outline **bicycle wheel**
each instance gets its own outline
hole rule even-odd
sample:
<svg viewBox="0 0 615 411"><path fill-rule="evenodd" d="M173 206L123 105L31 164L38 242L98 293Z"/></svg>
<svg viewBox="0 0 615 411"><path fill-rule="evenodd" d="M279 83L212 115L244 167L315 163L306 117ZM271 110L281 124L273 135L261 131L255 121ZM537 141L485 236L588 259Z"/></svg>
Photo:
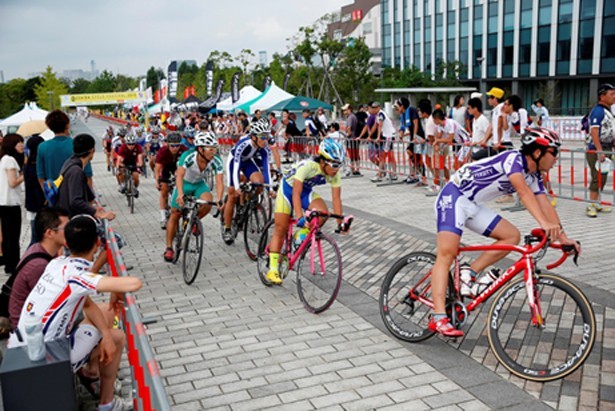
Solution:
<svg viewBox="0 0 615 411"><path fill-rule="evenodd" d="M260 204L254 204L252 208L247 213L245 220L243 232L244 232L244 241L246 253L251 260L256 261L257 257L258 247L261 235L267 222L266 211Z"/></svg>
<svg viewBox="0 0 615 411"><path fill-rule="evenodd" d="M386 327L396 338L411 342L419 342L431 337L436 333L428 329L429 316L433 312L430 307L411 297L410 290L414 290L414 294L419 295L423 298L432 300L431 291L430 275L437 257L432 253L424 252L413 252L399 259L391 268L385 278L381 287L379 302L381 316Z"/></svg>
<svg viewBox="0 0 615 411"><path fill-rule="evenodd" d="M189 285L193 283L198 273L200 267L203 250L203 230L202 223L198 218L194 218L187 228L186 232L184 232L183 247L183 256L182 263L183 277L186 284Z"/></svg>
<svg viewBox="0 0 615 411"><path fill-rule="evenodd" d="M173 265L178 261L182 251L183 245L183 237L187 227L187 223L185 218L181 217L178 222L178 226L174 240L174 254Z"/></svg>
<svg viewBox="0 0 615 411"><path fill-rule="evenodd" d="M318 232L314 243L310 242L304 250L299 258L297 269L297 288L300 300L302 301L307 311L315 314L323 312L332 305L340 289L342 277L342 263L340 251L335 241L326 234ZM315 247L313 255L313 262L311 261L313 243ZM314 271L312 271L312 262Z"/></svg>
<svg viewBox="0 0 615 411"><path fill-rule="evenodd" d="M580 367L590 354L596 337L595 317L591 304L580 290L569 281L550 273L539 274L535 289L535 296L540 303L544 325L540 327L531 324L532 315L527 300L526 286L522 277L512 281L504 286L492 303L488 318L488 337L489 343L498 361L516 376L533 381L546 382L565 377Z"/></svg>
<svg viewBox="0 0 615 411"><path fill-rule="evenodd" d="M259 200L259 204L262 206L265 211L265 213L267 221L269 221L273 216L273 201L271 197L266 193L261 193Z"/></svg>
<svg viewBox="0 0 615 411"><path fill-rule="evenodd" d="M265 277L268 272L269 268L269 252L268 247L270 242L273 235L273 232L275 225L273 220L266 223L261 233L258 245L257 258L257 270L259 278L264 285L269 286L273 286Z"/></svg>

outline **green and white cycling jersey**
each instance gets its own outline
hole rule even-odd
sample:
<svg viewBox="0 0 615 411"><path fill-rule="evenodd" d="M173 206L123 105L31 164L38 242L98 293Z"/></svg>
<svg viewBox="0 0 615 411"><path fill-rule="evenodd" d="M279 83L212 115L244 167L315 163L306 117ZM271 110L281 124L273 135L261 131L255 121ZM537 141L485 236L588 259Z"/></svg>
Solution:
<svg viewBox="0 0 615 411"><path fill-rule="evenodd" d="M215 155L204 170L200 170L197 159L198 153L195 148L183 153L179 160L178 165L185 169L184 181L195 184L205 181L207 170L211 170L214 175L223 174L224 170L223 162L221 158L218 154Z"/></svg>

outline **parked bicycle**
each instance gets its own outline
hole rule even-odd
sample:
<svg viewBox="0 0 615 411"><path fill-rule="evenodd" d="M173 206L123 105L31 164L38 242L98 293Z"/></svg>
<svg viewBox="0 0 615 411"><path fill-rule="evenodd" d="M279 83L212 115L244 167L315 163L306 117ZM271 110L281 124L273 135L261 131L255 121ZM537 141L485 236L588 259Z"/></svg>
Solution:
<svg viewBox="0 0 615 411"><path fill-rule="evenodd" d="M348 232L354 217L326 213L316 210L309 210L304 214L310 229L308 234L299 245L295 244L293 229L298 221L291 219L287 235L280 252L279 270L282 278L286 278L290 270L293 270L296 264L298 294L307 311L317 314L323 312L333 304L341 286L342 274L343 269L341 255L338 245L332 237L321 231L323 225L331 218L344 220L343 225ZM267 286L273 285L265 278L269 268L269 244L273 234L274 222L272 219L266 226L260 238L258 252L257 268L260 280ZM342 230L336 229L337 234ZM325 221L319 222L319 218ZM318 257L316 262L316 253Z"/></svg>
<svg viewBox="0 0 615 411"><path fill-rule="evenodd" d="M544 230L536 229L525 237L524 246L508 245L482 245L461 247L450 276L446 300L449 319L457 329L466 323L469 313L475 310L492 295L499 291L492 302L487 319L488 341L498 361L513 374L524 379L542 382L563 378L579 368L588 357L596 338L595 316L591 304L578 287L568 280L536 267L536 262L543 258L549 247L561 250L563 254L559 260L546 266L547 271L562 264L573 251L575 265L578 256L574 247L549 242ZM432 337L435 333L428 328L429 316L433 309L430 279L436 256L428 252L413 252L398 260L389 271L382 284L379 303L381 316L386 326L393 335L400 339L411 342L418 342ZM468 297L460 295L459 263L461 254L487 250L513 251L522 255L515 263L490 284L484 284L484 290L476 287L477 295Z"/></svg>
<svg viewBox="0 0 615 411"><path fill-rule="evenodd" d="M182 255L182 265L183 279L188 286L193 283L199 271L202 259L204 235L202 223L198 216L199 206L204 205L218 206L216 202L205 201L192 196L184 196L184 207L181 208L181 214L173 244L174 248L174 258L173 263L176 263ZM218 209L213 217L216 218L218 213Z"/></svg>
<svg viewBox="0 0 615 411"><path fill-rule="evenodd" d="M239 232L243 231L245 249L248 256L251 260L256 261L256 254L260 236L268 220L266 211L260 203L261 197L268 194L262 193L262 189L269 187L269 185L250 182L240 183L240 188L243 194L243 201L236 201L235 212L232 221L231 232L235 240ZM221 234L224 235L225 228L223 215L221 215Z"/></svg>

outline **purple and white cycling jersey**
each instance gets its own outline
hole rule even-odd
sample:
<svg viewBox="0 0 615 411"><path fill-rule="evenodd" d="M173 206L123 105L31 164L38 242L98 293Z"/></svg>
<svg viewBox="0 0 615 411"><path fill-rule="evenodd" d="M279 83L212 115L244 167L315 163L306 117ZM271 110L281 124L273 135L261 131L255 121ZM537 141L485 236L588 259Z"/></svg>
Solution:
<svg viewBox="0 0 615 411"><path fill-rule="evenodd" d="M513 194L516 190L508 179L512 174L521 173L530 189L536 194L545 194L541 173L528 173L527 168L527 160L518 150L510 150L482 160L462 166L451 178L451 182L456 185L461 193L471 201L477 203L484 203L506 194Z"/></svg>

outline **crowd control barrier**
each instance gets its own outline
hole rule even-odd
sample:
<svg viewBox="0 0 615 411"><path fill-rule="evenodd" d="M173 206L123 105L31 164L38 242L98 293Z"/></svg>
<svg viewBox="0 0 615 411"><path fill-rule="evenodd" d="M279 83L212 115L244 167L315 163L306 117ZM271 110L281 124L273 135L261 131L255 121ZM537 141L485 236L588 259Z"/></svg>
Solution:
<svg viewBox="0 0 615 411"><path fill-rule="evenodd" d="M144 325L138 310L133 293L126 293L124 307L122 311L122 320L127 339L127 351L131 370L134 398L134 409L140 411L170 411L171 407L152 349L149 344ZM127 276L126 268L113 231L108 221L103 220L107 245L106 249L109 268L112 276Z"/></svg>

